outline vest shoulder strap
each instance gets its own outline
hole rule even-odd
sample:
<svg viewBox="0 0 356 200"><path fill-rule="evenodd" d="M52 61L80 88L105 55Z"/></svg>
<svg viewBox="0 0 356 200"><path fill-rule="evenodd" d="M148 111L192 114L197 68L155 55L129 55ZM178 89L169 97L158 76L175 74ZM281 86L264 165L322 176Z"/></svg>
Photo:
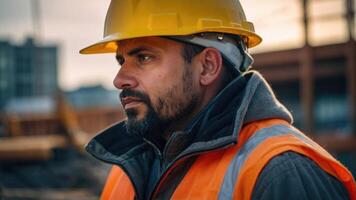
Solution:
<svg viewBox="0 0 356 200"><path fill-rule="evenodd" d="M355 200L356 198L356 185L352 175L345 167L320 146L295 128L289 125L276 125L278 126L267 127L263 132L263 129L255 134L249 139L245 145L247 145L254 143L258 143L255 147L251 149L249 154L240 170L234 189L233 199L246 200L251 198L253 189L259 175L266 164L274 157L286 151L293 151L310 158L322 169L342 182L349 192L350 199Z"/></svg>

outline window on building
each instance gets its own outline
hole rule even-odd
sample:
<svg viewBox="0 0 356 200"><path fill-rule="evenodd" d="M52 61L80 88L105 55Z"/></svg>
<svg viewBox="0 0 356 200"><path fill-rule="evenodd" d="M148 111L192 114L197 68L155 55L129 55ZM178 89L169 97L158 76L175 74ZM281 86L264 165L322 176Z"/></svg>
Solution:
<svg viewBox="0 0 356 200"><path fill-rule="evenodd" d="M301 120L302 116L300 98L299 83L296 81L291 81L287 82L273 83L272 86L277 98L282 104L286 106L286 107L291 113L294 119L294 125L299 128L301 128L301 124L302 122Z"/></svg>
<svg viewBox="0 0 356 200"><path fill-rule="evenodd" d="M350 133L351 125L349 121L351 115L348 100L346 88L346 79L342 77L328 77L326 78L320 78L315 81L315 97L314 108L315 128L318 133L342 133L346 134Z"/></svg>

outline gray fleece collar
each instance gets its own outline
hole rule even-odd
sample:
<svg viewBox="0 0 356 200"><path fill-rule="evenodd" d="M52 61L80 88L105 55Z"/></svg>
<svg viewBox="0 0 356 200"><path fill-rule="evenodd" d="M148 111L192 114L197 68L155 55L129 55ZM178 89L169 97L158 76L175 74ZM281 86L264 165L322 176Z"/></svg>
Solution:
<svg viewBox="0 0 356 200"><path fill-rule="evenodd" d="M244 98L242 100L236 114L234 129L234 133L238 133L243 125L251 122L261 120L273 118L277 118L282 119L290 123L293 123L293 119L290 113L277 99L274 93L269 85L259 72L255 71L251 71L245 74L245 76L251 76L245 88Z"/></svg>

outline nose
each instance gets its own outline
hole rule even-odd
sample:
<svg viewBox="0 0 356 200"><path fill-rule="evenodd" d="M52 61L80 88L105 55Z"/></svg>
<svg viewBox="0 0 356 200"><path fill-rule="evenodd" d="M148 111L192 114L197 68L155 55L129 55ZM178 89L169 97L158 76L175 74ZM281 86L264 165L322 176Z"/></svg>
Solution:
<svg viewBox="0 0 356 200"><path fill-rule="evenodd" d="M124 89L137 87L138 83L135 77L130 72L126 66L125 68L123 64L115 77L113 81L114 86L119 89Z"/></svg>

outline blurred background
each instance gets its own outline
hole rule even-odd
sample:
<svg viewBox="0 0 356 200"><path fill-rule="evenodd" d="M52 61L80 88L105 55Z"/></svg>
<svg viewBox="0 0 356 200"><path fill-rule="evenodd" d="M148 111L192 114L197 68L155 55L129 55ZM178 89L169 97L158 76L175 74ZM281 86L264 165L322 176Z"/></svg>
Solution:
<svg viewBox="0 0 356 200"><path fill-rule="evenodd" d="M98 132L111 124L125 118L118 97L119 92L111 85L118 68L113 55L79 55L78 50L102 38L105 14L111 0L0 0L0 199L97 199L110 166L95 161L82 150L86 142ZM355 0L240 0L244 8L248 20L254 23L256 31L264 38L262 44L251 51L255 59L254 68L260 71L272 85L277 96L294 115L296 126L304 131L332 153L356 175L356 55L355 32Z"/></svg>

